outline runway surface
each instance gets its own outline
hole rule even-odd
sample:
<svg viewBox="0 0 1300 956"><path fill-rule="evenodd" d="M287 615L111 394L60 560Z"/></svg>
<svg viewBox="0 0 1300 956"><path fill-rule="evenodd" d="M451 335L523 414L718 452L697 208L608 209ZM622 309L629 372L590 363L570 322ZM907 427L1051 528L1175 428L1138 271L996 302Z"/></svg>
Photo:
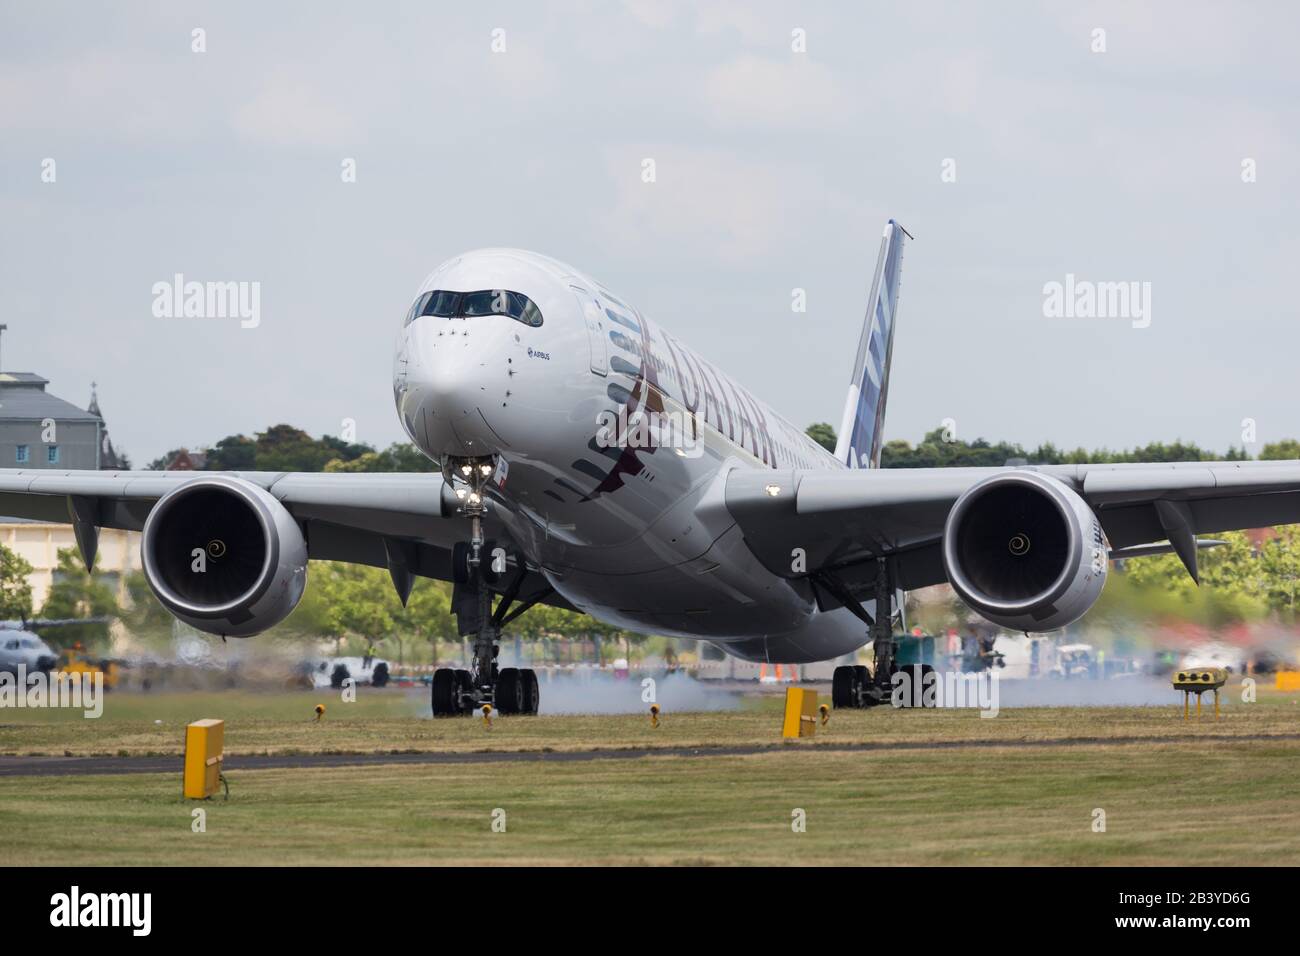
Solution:
<svg viewBox="0 0 1300 956"><path fill-rule="evenodd" d="M428 765L527 762L536 761L562 762L639 759L650 757L706 758L784 753L799 751L866 753L917 750L923 751L973 749L1038 749L1058 747L1156 745L1192 743L1281 742L1300 740L1299 734L1216 735L1191 734L1165 737L1077 737L1031 740L989 740L799 744L771 744L740 746L680 748L669 747L559 751L418 752L353 754L333 753L266 755L227 755L224 770L301 769L380 765ZM180 773L183 759L178 756L0 756L0 777L164 773Z"/></svg>

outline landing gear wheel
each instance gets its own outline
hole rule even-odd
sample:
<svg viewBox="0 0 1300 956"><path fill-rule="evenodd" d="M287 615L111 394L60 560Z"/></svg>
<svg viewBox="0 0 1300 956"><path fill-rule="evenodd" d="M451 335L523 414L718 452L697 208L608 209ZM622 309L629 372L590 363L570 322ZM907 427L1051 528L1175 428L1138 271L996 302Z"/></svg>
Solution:
<svg viewBox="0 0 1300 956"><path fill-rule="evenodd" d="M471 544L462 541L454 544L452 551L452 576L454 583L465 584L471 580L470 558L472 553Z"/></svg>
<svg viewBox="0 0 1300 956"><path fill-rule="evenodd" d="M854 670L857 681L859 692L859 700L861 696L872 683L872 677L871 673L867 667L863 665L855 665Z"/></svg>
<svg viewBox="0 0 1300 956"><path fill-rule="evenodd" d="M373 670L371 681L372 686L378 688L382 688L386 686L390 677L388 664L380 662Z"/></svg>
<svg viewBox="0 0 1300 956"><path fill-rule="evenodd" d="M458 669L454 671L456 692L454 703L457 713L468 713L473 710L472 699L473 681L469 670Z"/></svg>
<svg viewBox="0 0 1300 956"><path fill-rule="evenodd" d="M456 673L450 669L440 668L434 671L431 697L433 716L437 718L457 715L461 713L457 691Z"/></svg>
<svg viewBox="0 0 1300 956"><path fill-rule="evenodd" d="M521 712L530 715L538 714L540 696L538 679L533 669L520 669L520 682L523 687L524 706Z"/></svg>
<svg viewBox="0 0 1300 956"><path fill-rule="evenodd" d="M501 715L518 714L524 712L524 684L521 678L520 671L516 668L502 668L497 677L495 691L496 709Z"/></svg>
<svg viewBox="0 0 1300 956"><path fill-rule="evenodd" d="M837 709L857 707L856 697L854 690L857 674L854 666L837 666L833 672L832 689L832 706Z"/></svg>

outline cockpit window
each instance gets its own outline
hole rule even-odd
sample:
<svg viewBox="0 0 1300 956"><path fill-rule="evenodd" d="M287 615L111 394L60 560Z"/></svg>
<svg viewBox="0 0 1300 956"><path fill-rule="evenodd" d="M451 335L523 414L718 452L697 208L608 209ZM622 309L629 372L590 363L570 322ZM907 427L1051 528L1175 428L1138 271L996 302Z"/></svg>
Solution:
<svg viewBox="0 0 1300 956"><path fill-rule="evenodd" d="M443 291L436 291L428 294L429 298L421 311L420 315L431 315L441 317L450 317L457 314L458 303L461 298L459 293Z"/></svg>
<svg viewBox="0 0 1300 956"><path fill-rule="evenodd" d="M468 317L507 313L509 308L509 294L503 291L484 291L467 293L463 298L460 315Z"/></svg>
<svg viewBox="0 0 1300 956"><path fill-rule="evenodd" d="M543 322L542 314L535 303L522 294L506 290L484 290L466 293L435 291L422 294L413 305L407 316L406 322L407 326L417 317L426 315L465 318L495 315L506 315L531 327L540 327Z"/></svg>

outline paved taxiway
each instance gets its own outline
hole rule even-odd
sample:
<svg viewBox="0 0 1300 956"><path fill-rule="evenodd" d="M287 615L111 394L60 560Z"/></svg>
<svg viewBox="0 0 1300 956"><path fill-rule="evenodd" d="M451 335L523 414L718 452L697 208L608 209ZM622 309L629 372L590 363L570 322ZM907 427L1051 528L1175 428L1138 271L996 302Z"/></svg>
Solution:
<svg viewBox="0 0 1300 956"><path fill-rule="evenodd" d="M768 744L760 745L696 748L663 747L564 751L421 752L353 754L274 754L226 756L225 770L245 770L382 765L465 764L538 761L557 762L634 759L648 757L730 757L782 752L798 744ZM1149 745L1292 741L1300 740L1300 734L1215 735L1189 734L1165 737L1075 737L1050 739L832 743L809 745L818 752L868 752L922 750L1010 749L1086 746ZM145 756L127 757L105 756L0 756L0 777L164 773L179 773L183 765L181 756Z"/></svg>

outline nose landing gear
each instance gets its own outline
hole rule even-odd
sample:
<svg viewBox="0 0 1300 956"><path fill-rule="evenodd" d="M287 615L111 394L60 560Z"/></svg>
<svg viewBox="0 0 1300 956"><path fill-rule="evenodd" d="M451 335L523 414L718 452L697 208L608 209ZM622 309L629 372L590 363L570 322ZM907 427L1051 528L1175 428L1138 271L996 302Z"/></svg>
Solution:
<svg viewBox="0 0 1300 956"><path fill-rule="evenodd" d="M453 609L462 635L473 634L473 662L469 670L442 668L435 671L432 689L432 709L435 717L466 715L477 711L484 704L490 704L498 714L537 714L539 700L539 684L533 669L498 668L500 628L533 605L542 595L525 602L510 613L528 569L521 558L514 561L514 577L509 577L511 559L505 549L484 540L483 519L487 509L485 490L496 471L496 460L490 458L450 459L444 466L444 477L452 486L459 503L459 512L471 520L471 539L452 548ZM510 578L495 610L492 606L493 587Z"/></svg>

